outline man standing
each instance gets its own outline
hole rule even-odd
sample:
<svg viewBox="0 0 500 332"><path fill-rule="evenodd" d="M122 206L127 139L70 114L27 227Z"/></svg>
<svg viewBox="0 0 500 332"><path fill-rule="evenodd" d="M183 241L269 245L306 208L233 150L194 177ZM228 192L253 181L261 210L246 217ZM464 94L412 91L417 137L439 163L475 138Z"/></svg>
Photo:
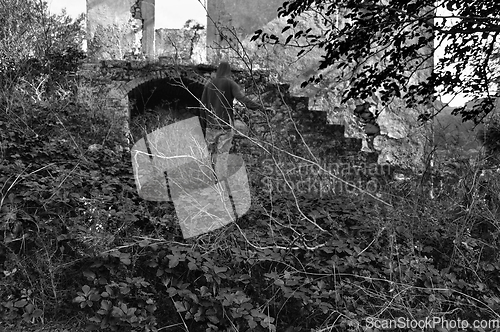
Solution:
<svg viewBox="0 0 500 332"><path fill-rule="evenodd" d="M235 124L233 104L235 98L248 108L254 110L260 110L265 111L266 109L251 100L244 95L236 82L231 77L231 68L228 62L221 62L217 70L215 78L205 85L201 101L203 105L200 116L201 124L212 158L212 162L217 176L223 178L227 177L227 161L234 134L234 122Z"/></svg>

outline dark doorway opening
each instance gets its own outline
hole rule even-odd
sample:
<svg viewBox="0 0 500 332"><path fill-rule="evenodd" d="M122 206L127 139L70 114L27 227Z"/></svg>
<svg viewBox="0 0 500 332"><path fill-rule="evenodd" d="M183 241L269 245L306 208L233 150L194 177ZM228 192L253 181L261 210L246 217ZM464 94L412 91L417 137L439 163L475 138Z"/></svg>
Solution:
<svg viewBox="0 0 500 332"><path fill-rule="evenodd" d="M130 109L130 129L135 142L144 136L148 133L172 123L195 116L199 116L200 109L199 104L203 91L203 87L200 83L191 81L187 79L159 79L152 80L140 85L128 93Z"/></svg>

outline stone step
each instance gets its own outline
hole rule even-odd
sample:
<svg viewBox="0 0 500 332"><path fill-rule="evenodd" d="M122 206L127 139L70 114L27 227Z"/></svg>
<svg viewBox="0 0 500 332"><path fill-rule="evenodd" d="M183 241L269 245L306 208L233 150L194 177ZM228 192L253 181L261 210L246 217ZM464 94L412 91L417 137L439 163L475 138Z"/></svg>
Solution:
<svg viewBox="0 0 500 332"><path fill-rule="evenodd" d="M326 141L333 140L344 140L344 130L343 126L338 126L334 127L324 124L317 124L313 126L305 126L302 124L298 124L297 128L300 133L300 135L296 132L295 128L289 130L289 135L294 135L298 140L301 136L306 137L309 139L316 140Z"/></svg>
<svg viewBox="0 0 500 332"><path fill-rule="evenodd" d="M277 146L299 156L309 159L310 151L303 143L302 138L314 154L333 161L342 160L353 163L363 162L377 159L377 154L364 154L360 152L362 145L362 140L357 138L345 138L345 126L338 124L331 124L328 120L328 112L308 109L309 105L309 97L290 96L289 85L285 84L276 85L270 81L265 73L254 73L250 75L247 71L234 70L233 77L245 89L248 96L260 96L264 103L279 113L273 112L269 118ZM171 86L175 83L169 76L182 77L186 84L198 85L201 89L205 81L215 72L217 68L209 65L187 66L175 66L159 63L153 63L137 61L104 61L106 62L84 64L80 72L82 79L97 90L97 86L109 86L123 95L110 94L114 99L108 99L106 107L113 110L122 111L126 115L131 89L137 89L141 93L145 89L150 90L158 86L158 81L167 80L163 83ZM245 118L248 122L252 136L268 139L270 129L267 119L261 111L251 112L245 110ZM266 155L261 148L246 139L236 139L235 146L242 149L234 151L239 154L248 153L252 160L257 154ZM290 116L295 123L296 129L289 124ZM266 145L274 153L281 154L279 149L273 150ZM201 94L201 90L196 90L196 94ZM180 96L179 99L186 99L186 96ZM199 77L196 81L193 77Z"/></svg>
<svg viewBox="0 0 500 332"><path fill-rule="evenodd" d="M332 132L341 133L343 138L345 135L345 127L344 125L334 124L326 124L326 128L328 128L328 131Z"/></svg>
<svg viewBox="0 0 500 332"><path fill-rule="evenodd" d="M292 118L296 120L297 121L307 123L326 124L327 122L327 112L319 111L311 111L307 109L302 109L298 110L292 111Z"/></svg>

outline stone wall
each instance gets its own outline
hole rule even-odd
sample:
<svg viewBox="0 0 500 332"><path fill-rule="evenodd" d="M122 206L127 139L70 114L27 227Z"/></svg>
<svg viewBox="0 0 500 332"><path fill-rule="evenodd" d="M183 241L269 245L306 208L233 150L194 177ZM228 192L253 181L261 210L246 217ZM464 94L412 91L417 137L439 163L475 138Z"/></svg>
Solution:
<svg viewBox="0 0 500 332"><path fill-rule="evenodd" d="M282 4L284 0L254 0L250 1L240 0L208 0L207 5L208 18L207 23L207 57L210 63L217 64L223 56L224 51L231 43L231 47L239 48L236 38L242 40L252 34L256 30L264 26L269 22L277 18L277 10Z"/></svg>
<svg viewBox="0 0 500 332"><path fill-rule="evenodd" d="M364 100L353 100L346 102L342 102L344 92L349 88L348 84L352 68L340 72L335 65L320 71L318 59L322 57L322 51L316 49L297 59L297 50L279 45L270 45L260 48L253 42L242 40L246 52L253 61L253 65L268 68L277 80L289 84L291 93L298 96L307 97L309 101L309 109L328 112L328 121L334 124L345 125L345 136L362 139L363 144L362 148L364 152L370 149L367 142L364 127L355 117L354 110L357 104L362 104ZM409 109L401 99L395 98L387 105L383 105L378 97L368 99L374 105L369 110L380 115L376 120L381 129L380 135L375 138L374 147L379 153L378 163L383 164L389 164L418 169L422 168L430 147L428 138L429 128L418 123L418 116L433 107L430 103ZM305 18L299 22L297 29L304 30L311 28L313 33L319 33L326 28L320 24L315 13L310 12L305 14ZM283 28L287 25L285 17L271 20L261 28L269 34L281 35ZM433 60L431 56L422 70L416 72L410 84L426 79L432 72ZM319 84L309 84L306 88L302 88L300 84L313 75L317 77L320 73L324 78ZM336 23L341 27L343 23L340 14ZM381 59L373 58L367 62L381 61Z"/></svg>
<svg viewBox="0 0 500 332"><path fill-rule="evenodd" d="M342 163L348 169L353 169L353 165L376 165L377 153L360 153L362 141L357 138L345 138L343 125L329 124L327 120L327 112L308 110L308 98L292 96L287 84L272 84L266 71L256 71L251 74L242 70L234 70L233 75L238 84L245 90L246 95L255 100L260 100L275 111L268 113L257 111L251 111L236 105L237 117L248 125L250 139L238 136L235 140L236 152L242 154L250 170L268 160L273 160L292 172L296 166L306 164L311 160L321 165L338 165ZM109 116L124 121L124 130L129 130L129 121L144 116L139 113L132 114L131 109L133 99L140 94L140 90L148 91L160 84L165 84L167 88L161 94L166 98L171 100L176 106L166 110L169 119L180 119L197 115L196 110L204 85L216 71L216 67L204 65L190 66L174 66L157 62L135 61L104 61L96 64L89 64L79 72L80 86L86 86L90 89L99 89L101 94L107 96L104 108ZM93 96L93 92L83 89L79 95ZM136 136L130 146L137 140ZM157 123L153 123L152 131Z"/></svg>
<svg viewBox="0 0 500 332"><path fill-rule="evenodd" d="M201 28L165 29L155 29L155 51L158 58L164 58L169 59L172 63L189 64L197 64L206 63L206 30Z"/></svg>
<svg viewBox="0 0 500 332"><path fill-rule="evenodd" d="M155 0L87 0L87 39L88 51L95 60L120 60L126 58L146 58L150 59L154 58L154 33L155 21L154 16Z"/></svg>
<svg viewBox="0 0 500 332"><path fill-rule="evenodd" d="M341 97L347 81L338 71L330 69L321 72L326 79L318 85L311 84L305 89L300 89L300 84L311 75L318 74L318 61L320 55L317 50L300 59L296 57L295 50L270 46L265 49L255 50L255 44L247 41L256 29L262 28L271 33L280 34L286 22L285 18L277 19L277 10L282 4L282 0L256 0L252 1L234 0L209 0L207 4L208 16L206 35L207 58L203 52L203 35L196 41L198 31L191 29L162 29L154 30L154 0L87 0L89 37L106 35L96 59L141 59L144 54L153 57L160 57L169 63L183 64L210 63L216 66L222 58L229 58L232 63L247 57L251 58L255 67L268 68L275 81L289 84L291 94L308 98L309 108L328 114L327 118L329 123L345 126L345 135L361 140L363 150L368 151L363 128L352 114L356 103L341 103ZM373 111L381 114L377 120L381 130L381 135L375 139L375 148L380 151L378 162L410 167L415 166L420 167L418 161L425 160L426 146L426 128L418 126L417 117L429 107L425 105L417 109L407 109L400 101L396 100L390 105L384 106L375 101ZM301 30L310 26L320 30L324 28L314 23L318 21L312 16L298 25ZM109 100L117 100L118 109L129 104L122 97L114 97ZM432 71L432 62L426 71L419 73L416 79L422 79ZM231 52L226 52L229 46L246 54ZM89 43L89 50L96 43ZM237 37L242 43L236 42Z"/></svg>

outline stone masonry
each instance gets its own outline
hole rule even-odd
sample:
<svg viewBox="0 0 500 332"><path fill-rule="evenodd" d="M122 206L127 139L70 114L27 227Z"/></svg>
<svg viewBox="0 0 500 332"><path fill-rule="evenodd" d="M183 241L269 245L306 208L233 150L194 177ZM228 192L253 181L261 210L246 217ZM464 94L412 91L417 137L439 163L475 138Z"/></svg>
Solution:
<svg viewBox="0 0 500 332"><path fill-rule="evenodd" d="M82 78L88 77L85 87L81 89L80 94L90 96L92 92L107 96L103 106L106 112L127 125L128 121L132 116L132 107L129 101L134 99L142 89L154 89L156 82L163 81L163 84L179 85L179 80L188 82L191 95L198 95L210 72L199 73L203 65L195 67L183 66L174 67L173 64L202 63L216 65L222 57L221 53L236 38L244 39L261 27L276 19L278 8L282 5L282 0L254 0L250 2L241 0L208 0L207 4L206 57L201 56L202 61L184 61L187 55L192 55L198 45L184 49L178 47L177 37L181 32L154 29L154 12L155 0L87 0L88 19L87 24L89 40L99 41L99 32L107 37L100 43L88 43L101 50L95 60L115 59L118 61L103 61L96 63L87 63L81 72ZM349 121L342 121L334 128L331 124L329 129L319 129L314 132L344 131L344 123L346 134L357 138L343 140L344 135L338 136L336 141L331 137L318 139L328 143L320 146L341 142L340 146L354 147L363 142L364 133L352 133L352 126ZM309 98L316 97L301 93L306 101L306 106L300 109L311 114L322 114L319 126L327 123L327 112L332 113L332 109L341 109L347 118L352 117L349 107L340 107L336 103L311 110L308 105ZM196 107L196 98L189 98L191 103L190 107ZM391 158L379 156L379 162L389 160ZM388 150L377 141L379 150ZM296 87L291 86L290 90L297 94ZM383 131L394 126L381 126ZM167 55L173 50L177 54ZM392 137L389 131L385 137ZM275 108L280 109L287 103ZM157 56L162 55L159 62ZM134 60L148 60L143 62ZM331 89L324 89L327 93Z"/></svg>
<svg viewBox="0 0 500 332"><path fill-rule="evenodd" d="M141 57L152 59L155 57L154 45L155 31L155 0L87 0L87 43L90 51L95 53L96 60L109 59L121 59L132 56Z"/></svg>
<svg viewBox="0 0 500 332"><path fill-rule="evenodd" d="M269 22L277 18L277 10L282 4L284 0L254 0L250 1L240 0L207 0L207 7L208 14L207 27L207 58L212 62L217 63L221 56L219 51L228 47L239 48L238 43L236 43L236 38L242 40L246 37L253 34L254 31L264 26Z"/></svg>
<svg viewBox="0 0 500 332"><path fill-rule="evenodd" d="M276 85L269 82L266 71L257 71L252 74L241 70L233 70L233 76L249 97L255 100L261 100L264 105L275 110L270 114L265 114L259 111L244 110L239 118L249 125L249 139L236 139L237 151L251 158L247 161L251 164L272 156L279 156L291 163L303 160L320 160L326 162L336 163L340 160L356 163L365 162L376 163L377 153L367 154L360 153L361 139L344 137L344 127L340 125L327 124L327 112L308 110L308 99L304 97L295 97L289 94L289 85ZM205 84L216 71L216 67L207 65L187 66L175 66L159 62L137 61L102 61L98 63L86 63L79 72L80 86L87 88L80 91L80 96L99 96L106 101L102 109L110 118L122 123L124 130L128 130L129 121L134 117L141 116L140 112L133 113L132 105L135 97L142 89L147 90L157 84L166 84L173 91L164 95L168 98L182 99L180 110L190 113L182 115L177 114L177 119L198 115L196 110Z"/></svg>
<svg viewBox="0 0 500 332"><path fill-rule="evenodd" d="M97 54L97 60L120 60L125 57L129 57L132 52L136 57L142 55L151 60L158 57L155 39L156 30L155 23L155 0L87 0L87 38L90 45L95 44L98 40L105 45L99 45L103 50ZM282 4L282 0L255 0L251 1L235 0L207 0L207 21L203 23L207 26L206 41L206 52L210 61L218 62L218 58L213 56L220 50L227 47L230 42L246 37L256 30L277 17L277 9Z"/></svg>

